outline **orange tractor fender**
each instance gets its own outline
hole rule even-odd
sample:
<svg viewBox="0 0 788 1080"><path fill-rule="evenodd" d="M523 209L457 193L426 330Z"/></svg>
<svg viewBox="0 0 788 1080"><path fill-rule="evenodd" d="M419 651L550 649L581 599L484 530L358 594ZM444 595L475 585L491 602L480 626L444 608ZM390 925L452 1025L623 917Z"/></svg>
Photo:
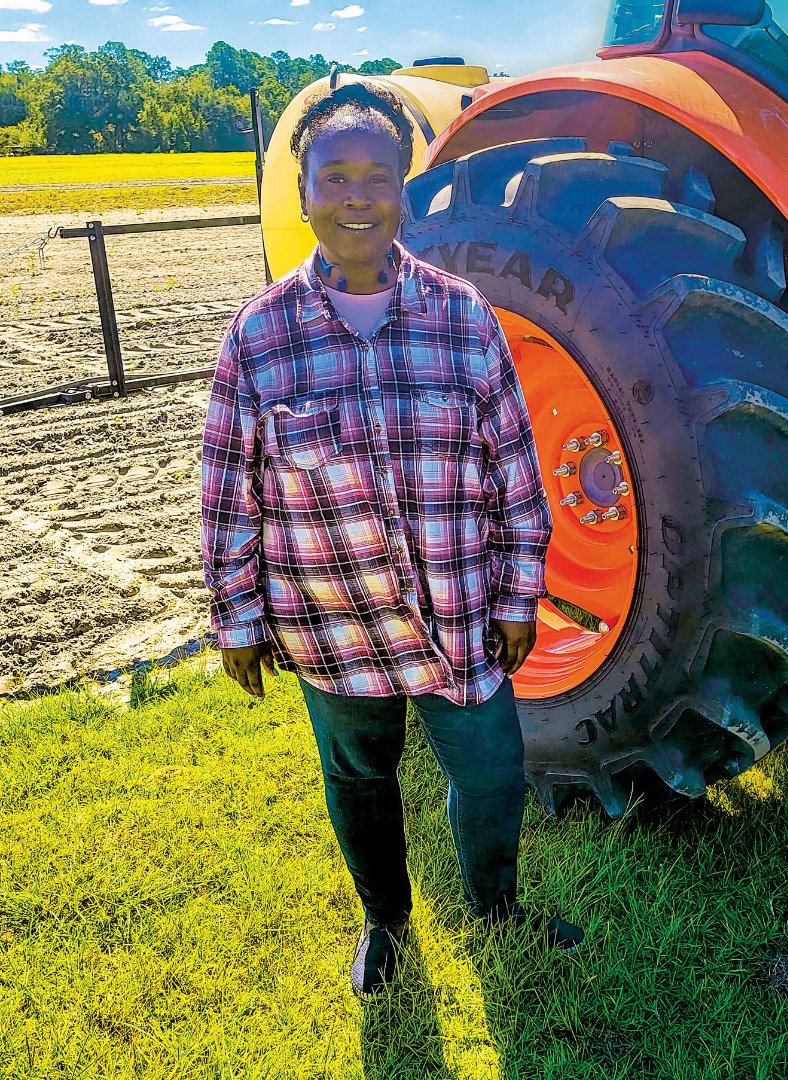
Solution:
<svg viewBox="0 0 788 1080"><path fill-rule="evenodd" d="M472 103L448 125L425 150L424 170L482 147L477 134L471 135L473 121L482 114L513 99L557 91L575 91L602 94L648 108L682 125L722 153L756 184L783 215L788 216L788 109L784 100L744 72L700 51L620 58L564 66L527 76L477 87ZM585 134L568 130L560 134ZM492 141L501 142L499 134Z"/></svg>

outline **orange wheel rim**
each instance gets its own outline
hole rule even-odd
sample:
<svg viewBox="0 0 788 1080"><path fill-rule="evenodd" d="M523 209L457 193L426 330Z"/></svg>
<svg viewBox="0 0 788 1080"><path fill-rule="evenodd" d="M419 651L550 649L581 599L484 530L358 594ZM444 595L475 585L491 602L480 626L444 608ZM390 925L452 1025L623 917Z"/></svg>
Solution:
<svg viewBox="0 0 788 1080"><path fill-rule="evenodd" d="M547 592L593 616L594 630L582 625L547 598L539 601L537 645L512 681L517 698L546 699L574 689L591 677L611 654L623 630L632 604L638 567L638 531L634 484L618 429L598 392L570 353L539 326L507 310L496 309L506 335L529 410L544 483L555 525L546 560Z"/></svg>

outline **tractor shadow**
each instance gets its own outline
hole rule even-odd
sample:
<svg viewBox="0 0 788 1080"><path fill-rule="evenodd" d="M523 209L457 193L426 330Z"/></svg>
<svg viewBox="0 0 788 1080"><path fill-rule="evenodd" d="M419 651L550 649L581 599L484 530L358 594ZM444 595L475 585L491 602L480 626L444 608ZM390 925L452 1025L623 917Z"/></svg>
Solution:
<svg viewBox="0 0 788 1080"><path fill-rule="evenodd" d="M628 1074L650 1076L659 1065L647 1055L638 1032L621 1032L611 1023L583 1033L550 1021L538 1033L539 1046L533 1045L533 1017L547 995L571 994L588 1014L596 1013L599 1002L593 978L617 965L626 951L627 927L614 917L615 899L602 894L590 903L569 904L562 914L586 927L587 940L574 956L544 950L529 928L483 931L464 921L459 875L446 813L446 783L416 724L409 720L406 747L400 769L408 839L408 863L415 890L436 913L435 933L462 943L456 956L463 955L470 966L469 975L480 991L480 1015L473 1018L476 1026L487 1026L479 1037L497 1061L491 1076L506 1079L538 1074L531 1071L563 1041L568 1052L579 1053L602 1075L626 1069ZM664 852L667 848L686 878L704 886L695 860L698 850L705 846L709 858L735 875L752 871L761 838L782 823L788 829L788 801L756 801L734 784L725 784L723 802L667 795L658 786L635 799L623 817L612 821L593 797L581 794L566 798L546 830L561 844L561 833L575 834L581 821L590 853L578 862L577 893L582 896L584 880L594 876L605 854L594 854L594 841L603 838L615 859L616 846L627 852L632 836L652 840ZM364 1077L406 1080L429 1077L451 1080L458 1075L446 1059L445 1013L461 1007L435 970L435 942L420 942L412 931L399 979L383 1000L364 1004L361 1037ZM786 992L788 941L772 940L748 956L742 978L781 995ZM530 793L523 836L540 843L545 815ZM521 900L529 902L521 881Z"/></svg>

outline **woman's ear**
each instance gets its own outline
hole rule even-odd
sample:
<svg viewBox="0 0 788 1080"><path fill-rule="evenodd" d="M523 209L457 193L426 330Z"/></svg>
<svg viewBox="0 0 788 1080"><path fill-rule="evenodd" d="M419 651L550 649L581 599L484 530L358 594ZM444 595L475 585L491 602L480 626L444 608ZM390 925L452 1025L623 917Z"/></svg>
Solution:
<svg viewBox="0 0 788 1080"><path fill-rule="evenodd" d="M303 173L300 170L297 180L302 213L306 213L305 190L305 181Z"/></svg>

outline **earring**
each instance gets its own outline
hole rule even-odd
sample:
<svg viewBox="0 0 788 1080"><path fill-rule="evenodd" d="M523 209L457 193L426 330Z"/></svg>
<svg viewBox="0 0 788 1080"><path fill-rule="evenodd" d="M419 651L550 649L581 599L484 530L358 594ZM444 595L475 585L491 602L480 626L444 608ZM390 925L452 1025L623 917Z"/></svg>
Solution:
<svg viewBox="0 0 788 1080"><path fill-rule="evenodd" d="M305 223L309 221L309 216L306 212L306 211L302 209L301 214L301 220Z"/></svg>
<svg viewBox="0 0 788 1080"><path fill-rule="evenodd" d="M401 212L400 217L400 225L404 224L405 220L405 214Z"/></svg>

